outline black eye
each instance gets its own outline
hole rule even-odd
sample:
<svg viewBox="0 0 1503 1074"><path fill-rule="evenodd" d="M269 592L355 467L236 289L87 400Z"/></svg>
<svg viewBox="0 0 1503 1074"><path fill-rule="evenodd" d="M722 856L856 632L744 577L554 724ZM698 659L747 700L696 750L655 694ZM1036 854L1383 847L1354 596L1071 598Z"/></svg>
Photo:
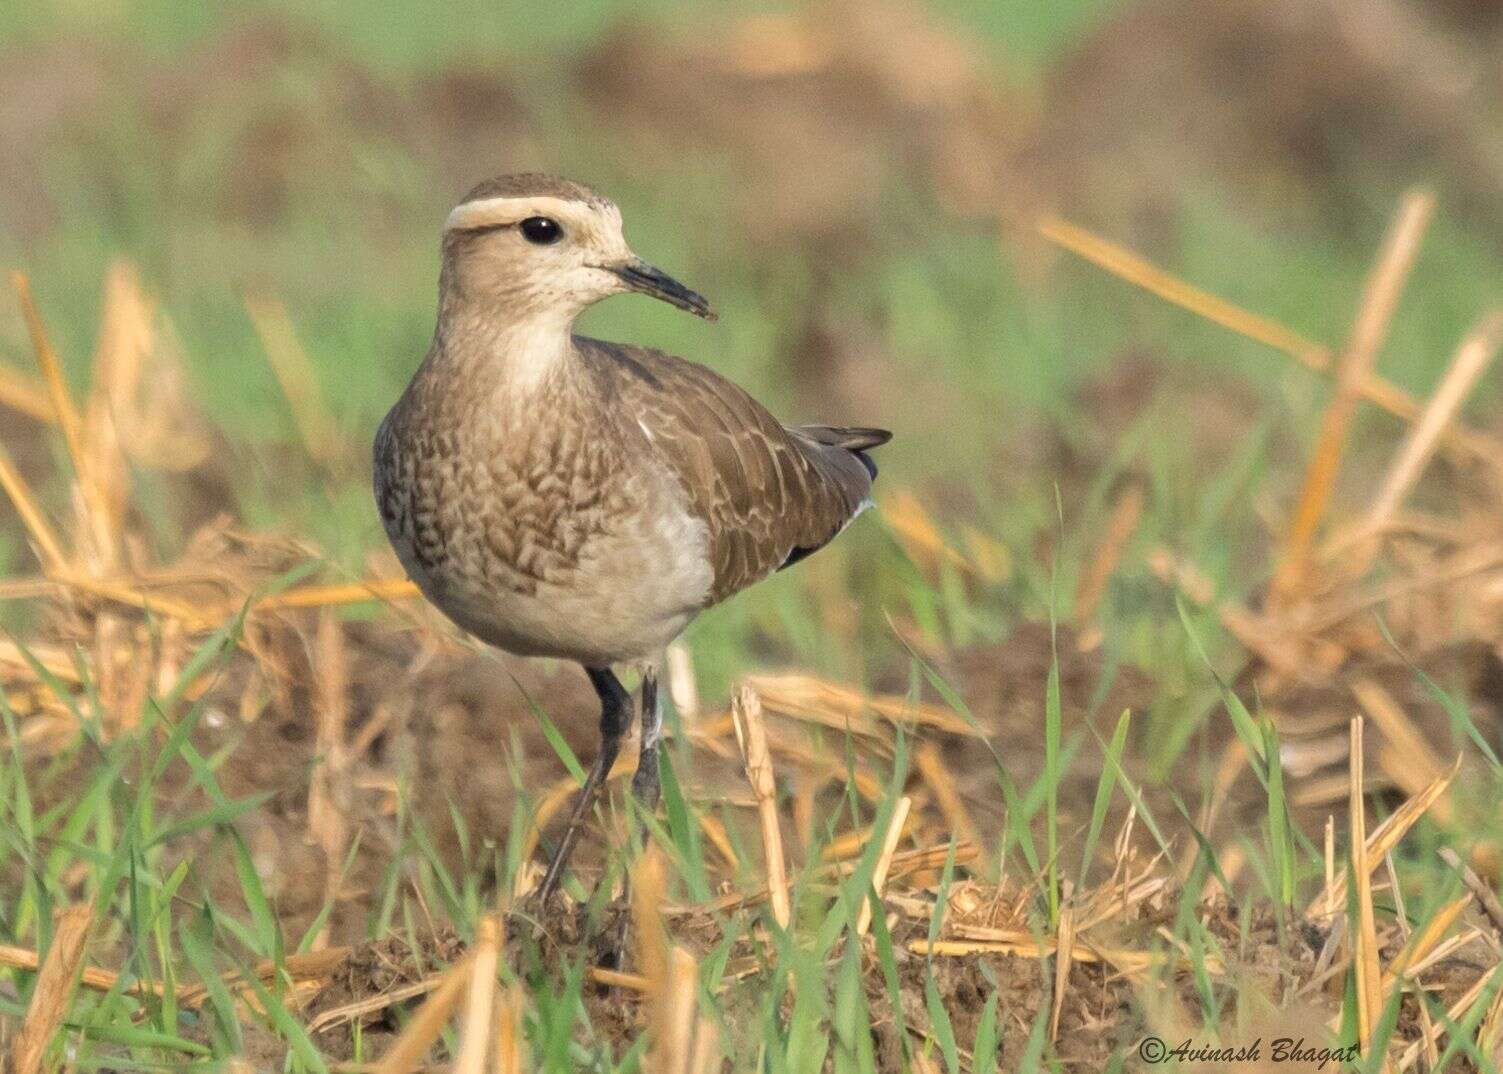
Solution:
<svg viewBox="0 0 1503 1074"><path fill-rule="evenodd" d="M551 218L537 216L527 218L521 221L520 230L528 242L538 245L547 245L558 241L562 236L562 230L559 224Z"/></svg>

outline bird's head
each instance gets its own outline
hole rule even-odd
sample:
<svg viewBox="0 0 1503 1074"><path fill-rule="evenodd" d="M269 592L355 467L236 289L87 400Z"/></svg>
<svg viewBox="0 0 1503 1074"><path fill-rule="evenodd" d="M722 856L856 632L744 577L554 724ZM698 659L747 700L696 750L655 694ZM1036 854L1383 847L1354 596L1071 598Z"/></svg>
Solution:
<svg viewBox="0 0 1503 1074"><path fill-rule="evenodd" d="M489 306L518 319L555 316L570 321L587 307L611 295L632 291L646 294L707 319L716 319L706 299L635 255L624 238L620 210L612 201L575 182L540 174L516 174L489 180L476 187L450 214L445 225L443 244L444 288L453 295Z"/></svg>

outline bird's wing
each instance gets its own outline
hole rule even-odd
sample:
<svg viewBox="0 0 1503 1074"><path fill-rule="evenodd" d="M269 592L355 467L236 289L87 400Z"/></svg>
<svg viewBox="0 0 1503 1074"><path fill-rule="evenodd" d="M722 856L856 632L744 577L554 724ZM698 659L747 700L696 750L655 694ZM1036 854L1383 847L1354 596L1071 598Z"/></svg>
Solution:
<svg viewBox="0 0 1503 1074"><path fill-rule="evenodd" d="M818 427L787 429L746 392L704 366L649 349L579 339L580 348L592 358L626 420L635 419L681 485L690 511L707 525L714 578L711 599L716 602L811 554L834 538L869 503L875 468L863 451L887 440L885 431Z"/></svg>

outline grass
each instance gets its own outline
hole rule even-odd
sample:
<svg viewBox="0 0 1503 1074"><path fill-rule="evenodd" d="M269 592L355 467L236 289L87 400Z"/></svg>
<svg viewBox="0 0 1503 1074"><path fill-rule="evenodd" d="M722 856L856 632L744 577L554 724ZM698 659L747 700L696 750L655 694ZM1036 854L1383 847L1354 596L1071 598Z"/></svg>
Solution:
<svg viewBox="0 0 1503 1074"><path fill-rule="evenodd" d="M7 928L46 952L51 908L68 904L92 907L92 951L121 951L120 974L108 987L80 990L60 1029L78 1069L190 1069L247 1054L246 1034L272 1035L286 1050L286 1070L332 1069L304 1026L292 962L311 948L323 914L300 935L288 935L236 821L264 805L264 795L228 798L216 775L229 750L203 755L193 742L211 694L189 704L184 690L224 667L244 626L238 618L201 644L165 697L147 701L133 730L105 735L106 713L80 708L81 735L39 769L22 761L19 716L6 704L2 711L14 762L0 771L0 828L22 868L3 912ZM807 869L793 879L794 929L784 932L764 909L705 919L712 936L696 959L701 971L694 999L724 1041L751 1048L767 1070L879 1069L871 1033L873 990L904 1015L903 990L888 913L871 888L880 840L872 839L834 888ZM513 824L504 847L464 840L467 868L451 872L420 823L404 812L397 820L398 839L368 926L372 940L397 936L417 959L412 971L419 979L444 970L423 960L435 919L448 921L461 939L472 939L491 906L479 887L483 857L498 862L497 888L511 890L522 824ZM530 999L521 1025L536 1069L644 1070L646 1035L624 1050L591 1022L601 1009L589 985L587 951L571 953L560 968L524 934L501 969L501 987L520 986ZM1199 906L1202 886L1221 871L1208 843L1202 842L1169 929L1155 945L1162 954L1185 951L1206 1034L1226 1036L1227 994L1209 964L1231 965L1237 945L1258 945L1253 928L1259 897L1247 902L1231 936L1211 932ZM1308 842L1289 839L1276 739L1266 720L1260 731L1233 692L1225 693L1227 709L1246 729L1267 781L1267 826L1242 841L1266 866L1267 900L1287 912L1321 883L1321 860ZM932 960L919 979L927 1021L900 1035L908 1069L997 1070L999 983L984 998L971 1035L957 1037L954 990L942 987ZM1004 844L1015 843L1038 885L1033 908L1023 912L1043 975L1061 911L1052 805L1060 780L1051 764L1018 796ZM670 892L692 903L709 900L706 876L723 874L693 834L698 806L684 799L669 775L665 828L649 818L653 844L670 852ZM1124 715L1104 754L1076 896L1105 891L1090 850L1114 795L1143 801L1120 764L1129 719ZM906 736L899 729L881 797L870 803L848 782L853 825L883 832L906 782ZM950 842L934 887L915 892L932 907L916 926L933 946L946 931L947 896L956 883L956 845ZM718 986L733 958L755 962L753 1001L761 1012L748 1020ZM1051 1066L1047 1003L1040 1004L1027 1033L1021 1070ZM1433 906L1422 896L1409 910L1414 934L1455 890L1454 880ZM1040 862L1030 819L1048 808L1048 866ZM855 937L856 909L870 899L876 911L871 942ZM1469 1033L1492 1000L1487 989L1460 1014ZM0 1000L0 1010L19 1019L29 1000L24 975L15 1001ZM228 896L210 882L218 856L235 878ZM1057 711L1058 659L1050 661L1045 712ZM203 1001L179 1005L179 990L198 987ZM457 1053L459 1038L446 1034L446 1050ZM56 682L59 698L80 696ZM1143 823L1163 824L1144 806ZM1447 1047L1479 1058L1462 1043Z"/></svg>
<svg viewBox="0 0 1503 1074"><path fill-rule="evenodd" d="M941 702L979 728L984 697L938 668L953 651L1001 644L1048 620L1049 650L1018 689L1037 718L1014 744L1043 744L1038 768L970 747L1002 818L963 864L933 809L918 808L905 849L936 848L932 868L894 881L895 908L873 890L882 838L854 843L844 874L820 871L821 853L853 832L885 833L901 796L926 784L907 770L910 728L873 737L793 722L808 752L840 765L792 873L792 926L783 929L763 904L713 910L722 885L746 893L763 882L762 844L732 804L707 802L686 780L716 760L678 713L661 817L606 814L667 854L664 905L712 906L668 923L694 970L689 1034L765 1071L1065 1069L1068 1045L1050 1029L1058 959L1074 915L1123 878L1108 875L1124 814L1167 858L1139 875L1173 877L1161 897L1162 931L1137 936L1128 1029L1240 1040L1264 1001L1213 970L1296 949L1329 863L1297 822L1285 724L1236 678L1247 654L1219 612L1254 601L1272 571L1265 515L1291 498L1326 388L1282 357L1140 295L1091 267L1064 260L1047 288L990 226L944 213L931 192L884 189L877 241L829 286L827 315L870 331L856 374L877 384L896 440L882 455L884 487L914 491L947 556L889 523L858 527L818 558L702 618L688 636L703 698L717 698L764 664L789 662L838 681ZM384 863L364 894L366 941L401 944L403 971L422 983L448 973L524 868L524 837L545 793L518 760L509 825L477 831L458 802L441 818L459 847L450 855L407 781L394 785L387 845L362 831L333 858L339 878L312 913L290 914L252 840L259 816L288 804L286 786L227 794L223 778L245 740L212 733L253 646L238 615L195 643L174 674L126 704L82 635L48 636L43 601L1 609L22 664L0 696L7 756L0 777L0 943L46 958L59 906L91 906L87 962L119 974L71 993L53 1048L77 1069L211 1069L251 1054L267 1069L314 1071L373 1060L421 1019L416 999L354 1033L350 1059L334 1060L307 1018L332 978L305 972L340 896L371 857ZM171 325L195 407L224 439L230 511L249 528L306 538L325 578L359 578L382 541L367 499L362 446L428 343L437 260L434 226L457 194L436 166L378 128L323 128L335 166L292 185L288 203L256 227L219 205L258 117L287 108L326 120L331 58L297 55L238 108L223 106L162 153L146 102L127 94L80 139L46 144L41 169L66 222L36 235L0 228L0 261L26 270L78 396L92 374L101 277L116 256L137 264ZM794 365L805 300L828 252L818 242L771 250L725 222L738 180L711 151L688 152L671 188L631 167L562 72L627 9L612 3L573 6L550 20L466 6L383 14L324 1L297 12L339 42L342 60L398 93L455 61L500 57L523 104L550 134L547 157L612 191L640 250L713 296L724 318L714 329L645 303L613 302L590 314L584 330L705 357L792 419L815 419ZM1173 268L1185 278L1326 343L1339 345L1395 191L1365 191L1365 234L1274 230L1207 187L1177 217ZM538 1070L647 1071L683 1007L667 976L648 982L643 1035L614 1026L584 943L551 947L511 934L496 975ZM1463 690L1416 665L1413 678L1449 713L1451 745L1479 758L1481 776L1455 790L1451 818L1427 817L1393 853L1399 890L1344 894L1353 928L1374 901L1387 939L1410 943L1464 889L1434 849L1498 843L1497 760ZM1381 359L1383 374L1424 397L1502 270L1498 253L1441 208ZM65 4L0 28L12 46L127 38L141 69L187 54L234 19L229 6L134 2L96 20ZM1184 399L1169 389L1136 411L1082 398L1127 351L1151 353L1184 380L1231 384L1251 411L1215 464L1185 430ZM1114 8L1074 3L945 12L1010 77L1037 85L1056 56ZM301 456L296 422L244 305L247 288L281 297L346 453L325 466ZM1493 1069L1496 974L1456 1010L1456 990L1404 1000L1402 1034L1428 1021L1448 1028L1436 1069ZM1206 729L1229 726L1256 779L1256 822L1224 838L1195 827L1219 769ZM134 503L150 562L171 563L183 546L189 491L138 466ZM1143 489L1142 510L1092 616L1076 606L1127 485ZM975 943L977 892L1008 906L1011 954L934 955L938 943ZM1077 631L1093 625L1102 637L1078 719L1062 700ZM1153 573L1149 553L1166 546L1204 574L1212 600L1185 599ZM17 1027L41 990L41 974L19 967L0 986L0 1017ZM1121 667L1142 668L1154 686L1141 711L1103 710ZM547 703L530 708L567 774L582 770ZM682 2L629 10L660 25L693 26L705 11ZM167 620L135 616L137 654L174 645ZM0 317L0 354L16 369L31 361L18 323ZM0 552L9 576L36 573L25 539L7 531ZM46 712L65 714L74 732L43 750L28 736ZM780 755L780 808L794 820L800 763ZM1380 1042L1401 1036L1396 987L1376 1021ZM434 1027L450 1057L474 1028L442 1017ZM369 605L342 614L397 633L403 619ZM1354 451L1348 498L1385 455ZM1334 998L1347 1043L1360 1023L1353 992ZM1077 961L1065 998L1106 983ZM1130 1064L1136 1038L1105 1048L1107 1070ZM1389 418L1367 415L1359 434L1387 442ZM1288 969L1280 1001L1311 983L1303 966ZM65 466L43 496L65 514ZM577 882L572 892L600 916L606 899ZM1093 772L1083 795L1067 783L1082 760ZM1076 959L1109 941L1082 928ZM978 568L977 536L1003 565ZM1215 887L1240 893L1228 906L1203 899Z"/></svg>

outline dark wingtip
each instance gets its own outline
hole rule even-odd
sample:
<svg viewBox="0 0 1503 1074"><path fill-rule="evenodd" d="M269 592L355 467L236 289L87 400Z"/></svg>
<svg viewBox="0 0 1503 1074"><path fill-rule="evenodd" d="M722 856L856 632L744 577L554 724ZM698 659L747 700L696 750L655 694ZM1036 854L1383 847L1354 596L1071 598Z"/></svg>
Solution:
<svg viewBox="0 0 1503 1074"><path fill-rule="evenodd" d="M794 431L819 444L848 451L859 460L872 479L876 478L877 470L874 461L864 453L890 442L892 435L890 431L878 428L860 427L801 426Z"/></svg>
<svg viewBox="0 0 1503 1074"><path fill-rule="evenodd" d="M892 436L890 431L878 428L862 427L800 426L797 431L822 444L841 448L855 452L873 449L890 441Z"/></svg>
<svg viewBox="0 0 1503 1074"><path fill-rule="evenodd" d="M846 445L857 451L870 449L882 446L891 440L893 434L889 430L877 428L848 429L848 432L855 435L862 442Z"/></svg>
<svg viewBox="0 0 1503 1074"><path fill-rule="evenodd" d="M888 430L873 428L853 428L840 430L842 434L840 446L850 451L865 468L872 480L876 479L878 470L875 461L865 452L883 445L891 440L892 434Z"/></svg>

